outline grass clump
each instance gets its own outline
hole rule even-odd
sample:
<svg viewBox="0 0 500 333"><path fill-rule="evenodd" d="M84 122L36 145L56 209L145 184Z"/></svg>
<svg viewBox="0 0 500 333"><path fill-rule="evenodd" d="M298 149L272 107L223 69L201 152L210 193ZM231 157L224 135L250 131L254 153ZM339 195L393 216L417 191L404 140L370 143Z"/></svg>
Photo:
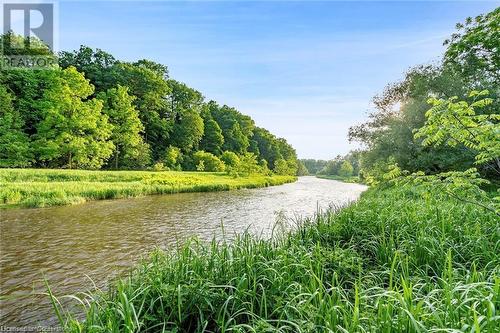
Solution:
<svg viewBox="0 0 500 333"><path fill-rule="evenodd" d="M33 169L0 169L0 207L41 207L72 204L93 200L133 197L155 194L164 194L184 192L198 192L219 191L243 188L252 188L279 185L297 180L292 176L269 176L257 174L244 177L233 177L224 173L162 171L164 172L138 171L95 171L73 170Z"/></svg>
<svg viewBox="0 0 500 333"><path fill-rule="evenodd" d="M496 216L472 205L455 202L440 196L409 188L381 190L371 189L356 203L338 212L329 211L303 221L289 234L269 240L256 239L245 233L231 243L217 242L206 244L193 240L173 252L155 251L129 275L114 283L108 292L89 295L83 300L85 316L79 321L64 313L63 326L69 332L367 332L498 332L500 299L499 258L500 233Z"/></svg>

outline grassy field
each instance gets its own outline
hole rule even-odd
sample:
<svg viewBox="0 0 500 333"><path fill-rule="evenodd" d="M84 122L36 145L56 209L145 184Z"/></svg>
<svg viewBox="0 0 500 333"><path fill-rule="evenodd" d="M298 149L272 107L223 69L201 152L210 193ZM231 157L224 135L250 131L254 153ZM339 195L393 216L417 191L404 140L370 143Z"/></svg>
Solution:
<svg viewBox="0 0 500 333"><path fill-rule="evenodd" d="M120 171L92 171L70 170L34 169L0 169L0 207L40 207L80 203L90 200L95 200L142 196L147 195L186 192L220 191L241 188L254 188L281 184L295 181L296 177L288 176L274 176L254 175L246 177L233 177L223 173L180 172Z"/></svg>
<svg viewBox="0 0 500 333"><path fill-rule="evenodd" d="M84 320L79 322L60 309L59 315L67 332L353 332L496 332L500 326L500 231L498 218L480 208L409 188L385 189L371 189L364 193L359 202L338 212L326 212L302 222L296 231L270 241L255 239L245 234L231 244L219 243L203 244L193 240L174 253L155 252L128 276L113 284L109 292L87 295Z"/></svg>
<svg viewBox="0 0 500 333"><path fill-rule="evenodd" d="M316 175L317 178L325 179L336 180L348 183L360 183L360 181L359 177L355 176L345 177L334 175Z"/></svg>

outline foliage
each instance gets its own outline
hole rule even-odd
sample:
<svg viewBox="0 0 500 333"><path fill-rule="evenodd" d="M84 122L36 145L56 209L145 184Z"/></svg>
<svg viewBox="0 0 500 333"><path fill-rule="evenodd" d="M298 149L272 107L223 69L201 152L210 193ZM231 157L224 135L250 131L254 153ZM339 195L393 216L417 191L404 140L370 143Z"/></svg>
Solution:
<svg viewBox="0 0 500 333"><path fill-rule="evenodd" d="M104 102L103 113L109 117L109 121L113 126L113 130L110 138L115 146L114 155L114 168L124 167L133 168L138 166L140 167L148 164L149 160L140 160L141 154L141 150L148 148L144 142L141 134L144 128L139 118L138 113L133 105L134 97L129 95L126 87L119 86L116 88L112 88L104 93L100 93L97 97Z"/></svg>
<svg viewBox="0 0 500 333"><path fill-rule="evenodd" d="M243 234L233 242L221 241L207 244L193 240L173 252L156 251L130 274L116 282L109 292L97 292L81 302L87 315L78 320L64 310L65 329L69 332L94 331L147 331L159 327L166 332L338 332L425 332L436 331L497 332L499 319L495 310L499 304L498 279L499 258L498 251L499 238L497 217L472 205L449 200L434 191L423 191L406 187L382 191L373 189L364 194L359 202L338 212L330 211L298 222L294 232L265 241Z"/></svg>
<svg viewBox="0 0 500 333"><path fill-rule="evenodd" d="M103 92L115 86L115 79L114 66L118 64L118 61L110 54L100 49L93 50L92 48L82 45L78 51L68 52L64 51L60 53L58 58L60 67L64 69L70 67L75 67L79 72L84 73L85 77L95 86L97 92Z"/></svg>
<svg viewBox="0 0 500 333"><path fill-rule="evenodd" d="M304 176L309 175L309 171L305 165L302 160L297 160L297 175L300 176Z"/></svg>
<svg viewBox="0 0 500 333"><path fill-rule="evenodd" d="M273 170L275 174L282 175L293 175L297 174L297 166L294 161L288 161L284 159L279 159L275 161L275 166Z"/></svg>
<svg viewBox="0 0 500 333"><path fill-rule="evenodd" d="M45 90L41 99L38 103L39 109L44 118L37 126L37 131L34 144L39 160L48 162L52 165L71 168L75 167L96 169L100 168L111 155L115 146L109 140L113 126L109 124L107 115L102 113L102 101L95 99L86 99L94 92L93 87L73 66L63 70L50 72L49 86Z"/></svg>
<svg viewBox="0 0 500 333"><path fill-rule="evenodd" d="M15 111L12 102L12 97L4 86L0 84L0 160L0 167L14 166L17 167L25 167L30 165L32 159L32 155L28 137L22 130L23 127L22 120L18 112Z"/></svg>
<svg viewBox="0 0 500 333"><path fill-rule="evenodd" d="M491 12L474 18L467 18L464 24L457 24L457 28L458 32L454 33L451 38L445 41L447 48L444 58L446 65L452 68L463 76L467 77L468 81L477 83L480 82L479 86L484 86L485 81L493 85L497 85L500 80L500 75L498 68L500 61L500 55L498 51L498 30L500 26L500 8L497 8ZM478 88L477 84L467 88Z"/></svg>
<svg viewBox="0 0 500 333"><path fill-rule="evenodd" d="M317 174L325 167L328 162L329 161L324 160L308 159L301 159L300 162L304 165L307 170L309 174L313 174L313 175Z"/></svg>
<svg viewBox="0 0 500 333"><path fill-rule="evenodd" d="M112 67L114 84L119 84L129 88L129 94L135 96L134 105L139 113L139 116L144 127L144 140L151 148L152 160L156 161L161 158L165 151L171 143L169 139L170 134L174 125L169 106L165 97L171 92L170 88L163 76L143 64L119 63Z"/></svg>
<svg viewBox="0 0 500 333"><path fill-rule="evenodd" d="M494 194L489 194L481 188L490 182L482 178L474 167L465 171L455 171L437 174L438 175L426 175L422 172L413 174L396 182L399 184L409 183L415 186L419 186L424 188L438 190L451 197L460 201L477 205L485 209L495 213L500 217L500 197L498 193ZM493 200L489 196L494 196Z"/></svg>
<svg viewBox="0 0 500 333"><path fill-rule="evenodd" d="M182 157L183 159L182 153L180 149L176 147L170 146L165 152L165 156L163 160L168 168L172 170L175 170L180 171L181 169Z"/></svg>
<svg viewBox="0 0 500 333"><path fill-rule="evenodd" d="M52 57L58 60L60 68L45 70L29 71L12 69L0 72L0 82L11 96L13 111L4 121L9 123L1 128L16 127L9 130L10 139L18 140L17 144L9 143L9 159L2 159L2 165L7 167L31 165L35 167L106 168L138 169L151 167L158 161L170 169L195 169L194 155L199 149L219 157L225 151L230 151L240 156L253 153L257 161L266 160L265 164L273 168L275 159L285 158L293 169L297 158L294 150L284 139L280 139L263 129L256 129L253 119L226 105L221 106L213 101L206 102L200 92L170 77L167 66L145 59L132 62L121 61L103 50L82 46L77 50L70 52L65 51L56 56L47 48L40 48L38 54ZM48 148L44 146L43 137L47 135L47 101L48 89L56 89L57 73L64 71L75 71L89 81L89 89L84 89L78 97L90 114L107 114L109 126L102 126L101 135L76 127L71 130L65 129L66 134L72 132L73 139L51 138ZM13 41L17 43L36 43L43 47L42 42L35 39L31 40L9 33L0 37L2 43ZM175 162L168 161L172 152L171 148L179 149L183 154ZM102 141L101 150L86 141L95 142ZM61 140L72 141L71 145L62 145ZM92 138L77 138L76 132L81 136L95 136ZM268 168L261 168L263 172L268 172ZM14 153L13 148L18 149L18 153ZM16 52L8 48L7 52Z"/></svg>
<svg viewBox="0 0 500 333"><path fill-rule="evenodd" d="M240 163L240 158L233 152L229 151L225 151L221 156L221 159L227 167L236 168Z"/></svg>
<svg viewBox="0 0 500 333"><path fill-rule="evenodd" d="M479 98L471 104L464 101L457 101L456 97L445 100L430 99L432 107L426 114L427 120L425 125L416 132L415 136L424 138L423 145L439 145L444 143L453 146L461 144L475 152L475 164L483 164L490 163L492 169L500 174L500 125L500 115L493 113L476 115L475 108L480 108L493 104L491 99L481 97L487 95L487 91L478 92L474 90L469 96ZM410 178L414 184L422 184L426 186L439 187L447 194L459 200L475 203L487 209L496 212L500 217L500 192L496 195L492 203L488 203L490 198L485 191L481 189L482 185L490 183L486 179L481 178L476 168L471 168L464 171L454 171L427 176L422 172L411 175Z"/></svg>
<svg viewBox="0 0 500 333"><path fill-rule="evenodd" d="M308 159L310 160L301 160L304 164L309 166L311 170L315 171L315 175L328 177L319 177L324 178L340 180L350 180L357 179L360 171L360 151L354 150L344 156L338 155L333 159L328 161Z"/></svg>
<svg viewBox="0 0 500 333"><path fill-rule="evenodd" d="M498 178L498 163L494 161L486 163L476 163L483 159L483 155L477 154L478 144L473 137L482 132L490 138L482 143L490 146L479 148L488 155L498 154L498 139L493 139L499 135L495 128L499 122L492 113L499 108L498 87L499 62L496 50L500 10L496 9L492 12L472 19L468 18L464 24L457 24L457 31L445 43L446 49L442 63L434 65L422 65L409 70L402 81L388 85L382 93L374 98L375 111L369 116L369 120L363 124L351 127L349 134L351 141L360 141L365 149L361 155L362 174L373 174L390 160L403 170L413 173L420 171L430 174L466 170L475 167L483 178L493 180ZM433 132L433 138L429 137L427 143L443 140L454 144L422 144L424 134L420 129L424 127ZM490 90L489 98L480 99L481 93L468 94L474 90L481 91ZM455 118L454 113L469 115L463 119L465 126L461 126ZM451 113L441 113L449 107L456 109ZM443 131L448 131L449 126L451 130L446 137L440 137ZM426 121L432 122L434 128L426 127ZM437 104L430 110L427 101ZM420 131L421 135L414 136L414 132ZM425 118L429 111L430 119Z"/></svg>
<svg viewBox="0 0 500 333"><path fill-rule="evenodd" d="M203 135L204 127L203 120L200 115L194 112L181 112L180 118L174 127L171 137L172 144L177 147L179 147L182 151L187 152L198 148L201 139Z"/></svg>
<svg viewBox="0 0 500 333"><path fill-rule="evenodd" d="M264 172L262 172L261 166L258 164L256 155L252 153L245 153L245 154L238 156L240 161L236 169L232 170L238 175L248 176L253 174L262 173L267 174Z"/></svg>
<svg viewBox="0 0 500 333"><path fill-rule="evenodd" d="M286 160L282 159L277 159L279 160L275 161L275 166L273 171L277 174L282 175L284 175L288 173L289 172L288 167Z"/></svg>
<svg viewBox="0 0 500 333"><path fill-rule="evenodd" d="M204 121L204 131L202 139L200 143L200 147L204 150L211 153L216 154L216 155L221 153L221 150L224 143L224 137L222 131L217 122L210 118L206 118Z"/></svg>
<svg viewBox="0 0 500 333"><path fill-rule="evenodd" d="M217 172L221 172L225 170L225 166L223 162L216 156L210 153L202 151L198 151L193 155L194 159L194 163L197 171Z"/></svg>
<svg viewBox="0 0 500 333"><path fill-rule="evenodd" d="M152 169L156 171L97 171L75 170L35 169L0 169L0 208L17 206L24 207L43 207L59 205L78 204L86 201L133 197L155 194L167 194L185 192L198 192L221 191L243 188L253 188L284 184L297 180L292 176L268 176L260 174L236 178L223 173L162 171L166 167L159 161Z"/></svg>
<svg viewBox="0 0 500 333"><path fill-rule="evenodd" d="M354 170L350 162L346 160L344 160L341 165L338 174L342 177L349 177L353 175L353 170Z"/></svg>
<svg viewBox="0 0 500 333"><path fill-rule="evenodd" d="M499 175L500 173L500 114L494 113L477 114L475 109L482 108L492 104L493 99L480 97L488 95L488 91L472 91L468 97L479 98L470 104L465 101L457 101L458 97L453 97L447 100L431 98L428 102L433 106L430 110L426 112L426 122L424 126L416 131L416 138L424 138L423 145L439 145L444 143L452 147L461 144L474 152L476 164L492 163L491 167L496 168Z"/></svg>

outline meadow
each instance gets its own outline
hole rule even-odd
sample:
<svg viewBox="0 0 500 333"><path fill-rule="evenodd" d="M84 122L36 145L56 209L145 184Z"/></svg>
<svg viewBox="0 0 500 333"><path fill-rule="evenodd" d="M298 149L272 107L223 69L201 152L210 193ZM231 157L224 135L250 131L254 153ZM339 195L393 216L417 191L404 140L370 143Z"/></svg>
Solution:
<svg viewBox="0 0 500 333"><path fill-rule="evenodd" d="M57 305L57 295L52 297L60 321L67 332L374 332L498 332L500 321L498 310L500 306L500 233L498 217L476 206L455 201L441 195L409 187L384 189L373 188L364 193L358 202L342 210L320 212L315 216L298 222L295 230L269 240L257 239L245 233L235 241L204 243L194 240L172 252L155 251L128 275L113 283L107 292L96 291L79 295L85 316L78 319Z"/></svg>
<svg viewBox="0 0 500 333"><path fill-rule="evenodd" d="M37 169L0 169L0 208L19 207L45 207L49 206L75 204L93 200L133 197L156 194L165 194L185 192L197 192L220 191L242 188L255 188L282 184L295 181L297 177L275 175L269 176L258 174L247 176L234 177L224 173L196 172L162 171L95 171L73 170Z"/></svg>

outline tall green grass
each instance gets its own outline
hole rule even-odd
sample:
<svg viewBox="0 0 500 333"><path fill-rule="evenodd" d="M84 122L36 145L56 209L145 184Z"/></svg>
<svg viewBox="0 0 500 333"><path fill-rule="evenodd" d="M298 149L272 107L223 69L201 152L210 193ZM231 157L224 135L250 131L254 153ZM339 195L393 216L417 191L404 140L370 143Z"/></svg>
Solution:
<svg viewBox="0 0 500 333"><path fill-rule="evenodd" d="M370 190L356 203L338 212L328 211L300 222L292 233L268 240L257 239L245 233L232 243L214 242L206 244L193 240L173 252L155 251L128 276L112 284L109 292L89 294L81 300L85 316L79 320L62 311L63 325L68 332L457 332L499 332L500 281L499 274L500 232L498 218L477 207L448 200L436 194L422 192L409 188Z"/></svg>
<svg viewBox="0 0 500 333"><path fill-rule="evenodd" d="M277 176L253 175L245 177L233 177L223 173L179 172L123 171L94 171L72 170L34 169L0 169L0 207L41 207L79 203L90 200L94 200L133 197L155 194L161 194L185 192L196 192L219 191L242 188L254 188L281 184L295 181L297 177L289 176Z"/></svg>

